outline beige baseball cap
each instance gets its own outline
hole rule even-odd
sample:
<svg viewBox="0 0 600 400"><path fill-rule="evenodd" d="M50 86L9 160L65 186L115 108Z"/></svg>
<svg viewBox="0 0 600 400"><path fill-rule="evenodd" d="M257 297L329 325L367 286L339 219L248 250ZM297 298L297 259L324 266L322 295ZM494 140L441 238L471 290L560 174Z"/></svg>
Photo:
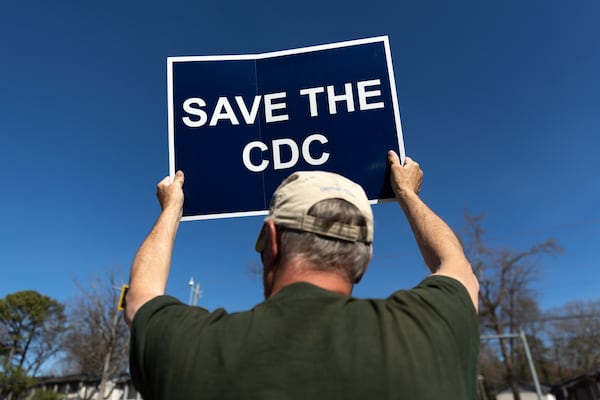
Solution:
<svg viewBox="0 0 600 400"><path fill-rule="evenodd" d="M373 239L373 216L371 206L365 193L361 186L342 176L334 173L321 171L302 171L294 173L282 182L273 195L268 214L264 221L273 220L277 225L292 229L309 232L332 238L355 242L371 243ZM356 206L366 219L366 226L351 225L318 218L307 214L309 209L315 204L325 199L342 199ZM264 229L261 229L255 247L256 251L261 252L264 245Z"/></svg>

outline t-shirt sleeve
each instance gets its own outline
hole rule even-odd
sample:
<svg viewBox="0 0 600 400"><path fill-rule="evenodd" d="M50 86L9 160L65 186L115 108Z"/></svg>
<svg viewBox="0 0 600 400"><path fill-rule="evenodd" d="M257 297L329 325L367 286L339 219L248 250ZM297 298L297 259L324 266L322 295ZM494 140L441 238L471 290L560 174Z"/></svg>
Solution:
<svg viewBox="0 0 600 400"><path fill-rule="evenodd" d="M432 351L437 352L437 357L446 358L450 364L458 362L461 368L467 369L466 376L475 376L475 368L479 345L479 325L476 310L466 289L460 282L450 277L438 275L433 275L426 278L413 289L397 291L387 299L388 307L394 310L393 312L403 315L407 330L412 329L415 335L423 335L423 347L429 347Z"/></svg>
<svg viewBox="0 0 600 400"><path fill-rule="evenodd" d="M440 275L431 275L420 282L417 286L410 290L400 290L391 295L386 301L394 306L408 312L414 312L421 318L431 318L437 320L443 320L457 335L471 335L479 329L478 324L477 313L467 290L457 279Z"/></svg>
<svg viewBox="0 0 600 400"><path fill-rule="evenodd" d="M476 311L468 292L464 285L454 278L442 275L430 275L422 281L414 288L408 291L402 290L396 292L389 298L401 302L408 295L414 298L419 298L426 302L431 306L443 311L454 313L456 312L465 314L468 317L476 317Z"/></svg>
<svg viewBox="0 0 600 400"><path fill-rule="evenodd" d="M162 392L162 380L157 376L164 376L166 370L173 365L167 365L167 355L173 355L172 350L185 342L185 335L191 318L197 323L202 323L202 318L197 317L204 315L209 315L208 311L199 307L189 307L172 296L159 296L144 304L136 313L132 324L130 344L130 372L134 385L145 400L152 400L157 394Z"/></svg>

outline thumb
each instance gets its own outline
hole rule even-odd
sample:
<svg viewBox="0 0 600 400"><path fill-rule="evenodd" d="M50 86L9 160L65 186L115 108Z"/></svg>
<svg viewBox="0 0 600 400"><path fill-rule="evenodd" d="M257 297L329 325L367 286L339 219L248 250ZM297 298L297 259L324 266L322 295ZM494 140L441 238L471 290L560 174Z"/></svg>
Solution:
<svg viewBox="0 0 600 400"><path fill-rule="evenodd" d="M399 157L398 156L395 151L391 150L389 150L387 155L388 163L391 165L400 163Z"/></svg>
<svg viewBox="0 0 600 400"><path fill-rule="evenodd" d="M179 184L182 186L183 186L185 180L183 171L179 170L178 170L175 175L173 181L173 183L177 182Z"/></svg>

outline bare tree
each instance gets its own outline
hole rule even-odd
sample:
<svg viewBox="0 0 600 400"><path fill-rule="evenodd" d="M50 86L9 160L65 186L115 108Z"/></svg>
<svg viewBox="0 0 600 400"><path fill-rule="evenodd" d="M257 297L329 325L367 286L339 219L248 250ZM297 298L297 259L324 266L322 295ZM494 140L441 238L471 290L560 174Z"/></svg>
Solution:
<svg viewBox="0 0 600 400"><path fill-rule="evenodd" d="M548 317L548 328L549 336L553 346L553 353L555 358L565 370L561 373L563 379L576 374L582 374L591 370L600 368L600 300L593 301L577 301L569 303L559 308L551 310Z"/></svg>
<svg viewBox="0 0 600 400"><path fill-rule="evenodd" d="M467 254L480 284L479 297L480 301L479 314L482 332L499 336L509 333L513 333L525 327L529 321L534 320L539 317L540 313L534 293L530 285L537 275L541 255L548 254L554 254L561 249L553 239L531 246L528 250L518 251L507 249L499 249L488 247L484 242L483 237L485 232L482 226L483 216L474 216L467 213L465 216L466 228L463 240ZM511 388L515 400L520 400L518 383L519 379L516 347L519 346L518 340L513 343L513 339L499 339L499 350L504 370L504 377L506 382Z"/></svg>
<svg viewBox="0 0 600 400"><path fill-rule="evenodd" d="M69 327L64 346L67 364L70 372L83 374L88 376L101 378L99 387L100 399L105 399L111 394L106 392L109 379L127 370L127 359L129 335L129 330L117 308L119 297L116 274L110 271L106 279L95 278L89 285L85 286L78 284L81 294L70 306L69 321Z"/></svg>

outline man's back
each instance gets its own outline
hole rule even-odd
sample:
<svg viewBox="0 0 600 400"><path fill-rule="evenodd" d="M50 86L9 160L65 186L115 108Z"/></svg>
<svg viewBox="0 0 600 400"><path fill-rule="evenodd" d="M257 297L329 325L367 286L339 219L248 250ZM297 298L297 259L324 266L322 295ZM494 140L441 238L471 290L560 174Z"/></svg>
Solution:
<svg viewBox="0 0 600 400"><path fill-rule="evenodd" d="M199 308L190 308L169 297L156 298L139 310L133 325L131 369L137 387L148 388L144 399L349 399L356 398L379 399L461 399L474 398L476 389L474 379L478 345L477 322L475 310L464 287L452 278L438 276L425 279L421 285L410 291L399 291L386 300L359 300L330 292L306 283L297 283L287 287L249 312L229 314L222 310L211 313Z"/></svg>

